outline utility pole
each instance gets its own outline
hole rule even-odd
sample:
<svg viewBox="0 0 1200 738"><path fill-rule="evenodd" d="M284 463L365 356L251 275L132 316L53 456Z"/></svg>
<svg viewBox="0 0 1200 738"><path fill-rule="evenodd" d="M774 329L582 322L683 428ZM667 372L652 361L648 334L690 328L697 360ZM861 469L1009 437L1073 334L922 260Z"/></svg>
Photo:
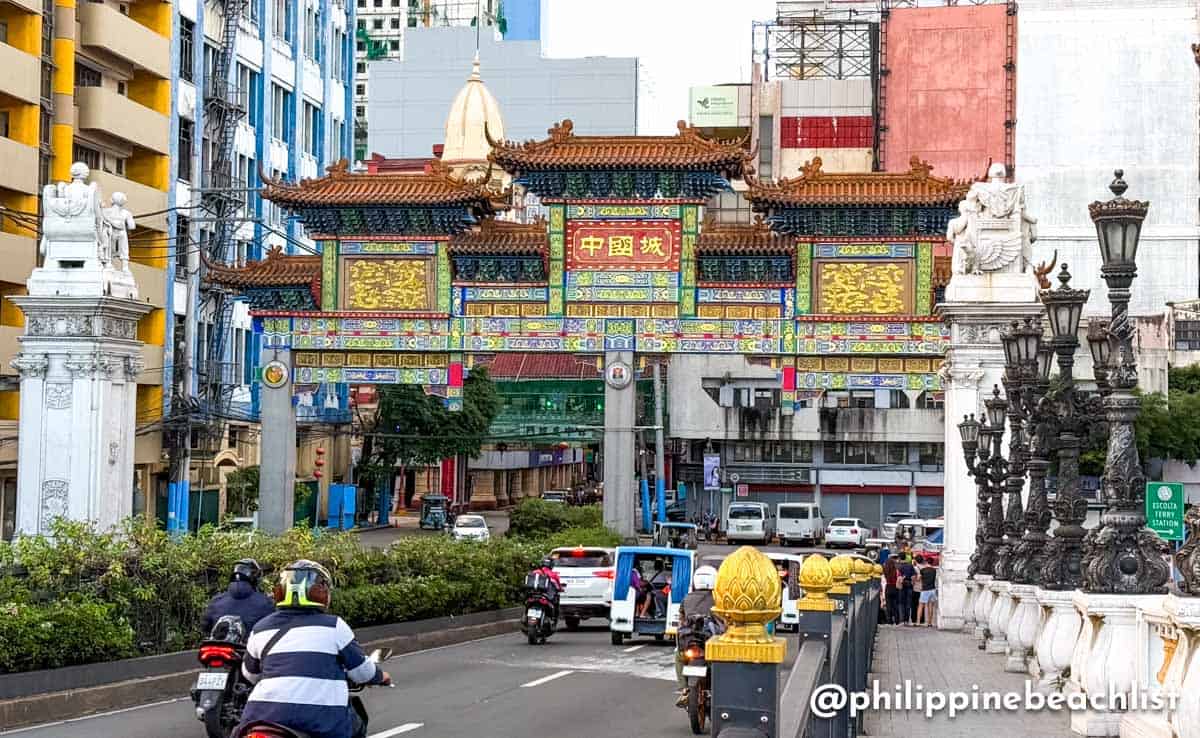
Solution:
<svg viewBox="0 0 1200 738"><path fill-rule="evenodd" d="M664 437L663 386L660 361L655 361L653 365L653 384L655 404L655 463L656 485L655 490L659 522L666 522L665 487L665 464Z"/></svg>

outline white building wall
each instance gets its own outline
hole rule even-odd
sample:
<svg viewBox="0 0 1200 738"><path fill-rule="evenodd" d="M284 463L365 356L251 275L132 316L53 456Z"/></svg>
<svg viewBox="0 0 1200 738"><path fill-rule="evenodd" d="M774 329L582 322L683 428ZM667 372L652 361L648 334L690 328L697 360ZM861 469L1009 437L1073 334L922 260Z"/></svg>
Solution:
<svg viewBox="0 0 1200 738"><path fill-rule="evenodd" d="M1200 279L1200 225L1197 202L1200 197L1200 135L1198 70L1190 46L1198 37L1196 0L1021 0L1018 18L1017 115L1015 155L1017 181L1025 184L1031 212L1039 219L1035 261L1050 259L1055 250L1074 276L1073 286L1093 290L1084 314L1108 313L1106 291L1099 275L1100 259L1093 226L1086 211L1089 202L1111 198L1107 188L1115 168L1124 168L1129 197L1152 202L1139 249L1139 277L1135 283L1131 311L1139 315L1162 313L1166 301L1196 298Z"/></svg>

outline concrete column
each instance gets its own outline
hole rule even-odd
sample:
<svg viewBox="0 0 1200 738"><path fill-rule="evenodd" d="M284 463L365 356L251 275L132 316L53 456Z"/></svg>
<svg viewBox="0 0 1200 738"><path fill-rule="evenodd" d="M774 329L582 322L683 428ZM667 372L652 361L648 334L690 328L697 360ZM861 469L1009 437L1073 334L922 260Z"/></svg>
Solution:
<svg viewBox="0 0 1200 738"><path fill-rule="evenodd" d="M524 497L529 498L536 498L540 496L540 489L539 474L537 468L528 468L523 470L522 475L522 485Z"/></svg>
<svg viewBox="0 0 1200 738"><path fill-rule="evenodd" d="M476 470L471 473L473 480L473 488L470 506L472 510L491 510L497 508L498 500L495 491L495 483L496 475L493 470Z"/></svg>
<svg viewBox="0 0 1200 738"><path fill-rule="evenodd" d="M634 430L636 419L636 385L633 366L634 354L629 351L610 351L605 354L605 410L604 465L605 492L604 501L604 523L624 538L633 539L636 535L634 525L634 463L635 459Z"/></svg>
<svg viewBox="0 0 1200 738"><path fill-rule="evenodd" d="M946 289L946 302L938 306L937 311L950 326L951 340L941 374L945 398L945 449L944 486L945 542L941 566L938 615L940 628L957 630L963 627L967 570L975 545L976 517L976 485L968 473L957 425L965 415L983 416L983 402L999 382L1004 370L1004 357L1000 334L1011 322L1041 313L1035 275L1027 273L987 273L976 275L955 275Z"/></svg>
<svg viewBox="0 0 1200 738"><path fill-rule="evenodd" d="M273 362L278 362L287 368L283 384L273 387L263 381L261 392L261 452L259 508L259 528L268 533L283 533L294 526L294 496L297 454L296 441L296 420L292 385L290 351L286 349L264 348L261 353L260 364L265 369Z"/></svg>

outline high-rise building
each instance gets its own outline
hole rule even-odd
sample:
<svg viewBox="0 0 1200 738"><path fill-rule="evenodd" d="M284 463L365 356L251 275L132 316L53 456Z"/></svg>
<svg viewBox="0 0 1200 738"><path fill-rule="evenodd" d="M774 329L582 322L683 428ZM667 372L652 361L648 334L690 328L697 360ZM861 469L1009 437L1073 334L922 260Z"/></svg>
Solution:
<svg viewBox="0 0 1200 738"><path fill-rule="evenodd" d="M130 235L131 265L140 293L154 308L138 325L146 369L138 378L137 411L140 433L137 438L134 510L141 510L160 456L159 436L152 431L161 415L163 351L167 333L167 270L171 248L167 218L171 147L172 5L158 0L94 2L11 0L0 5L0 95L0 271L0 296L25 294L25 283L38 261L36 234L41 186L53 181L69 179L69 168L74 161L86 162L107 203L113 192L125 192L138 227ZM9 362L19 349L17 338L24 330L24 316L11 302L0 302L0 538L12 536L16 486L18 398L16 375Z"/></svg>
<svg viewBox="0 0 1200 738"><path fill-rule="evenodd" d="M200 0L179 0L173 19L178 37L170 148L175 157L170 222L174 256L167 265L173 320L168 328L168 381L175 384L168 405L201 396L204 425L217 428L220 438L199 444L199 430L193 426L189 449L205 448L192 456L190 517L196 522L212 522L220 509L218 490L227 471L257 462L254 398L250 387L257 353L246 301L233 302L231 309L215 310L203 294L201 253L211 261L240 263L261 258L272 247L288 253L316 253L316 246L299 225L256 194L264 176L289 180L317 177L331 164L350 157L352 140L353 6L344 0L255 0L217 4ZM212 380L214 367L219 371L224 405L214 408L211 395L205 405L200 384ZM233 227L222 236L211 203L231 200ZM166 516L166 469L157 481L159 518ZM228 29L222 8L241 8L235 29ZM215 79L222 69L228 74L223 96ZM187 413L176 405L170 417L177 423ZM230 131L232 144L221 150L226 131Z"/></svg>

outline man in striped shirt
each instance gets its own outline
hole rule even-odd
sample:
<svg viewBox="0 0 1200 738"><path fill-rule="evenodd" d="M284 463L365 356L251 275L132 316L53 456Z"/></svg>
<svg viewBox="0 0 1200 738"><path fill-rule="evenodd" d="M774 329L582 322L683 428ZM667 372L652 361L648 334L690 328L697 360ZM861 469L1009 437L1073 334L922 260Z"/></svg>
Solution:
<svg viewBox="0 0 1200 738"><path fill-rule="evenodd" d="M349 681L358 684L390 684L390 677L362 652L351 629L340 617L327 613L332 584L331 575L318 563L302 560L289 565L283 572L273 592L278 610L258 622L249 638L242 668L244 676L255 686L247 701L238 735L256 723L274 723L305 733L313 738L363 738L366 728L349 703Z"/></svg>

